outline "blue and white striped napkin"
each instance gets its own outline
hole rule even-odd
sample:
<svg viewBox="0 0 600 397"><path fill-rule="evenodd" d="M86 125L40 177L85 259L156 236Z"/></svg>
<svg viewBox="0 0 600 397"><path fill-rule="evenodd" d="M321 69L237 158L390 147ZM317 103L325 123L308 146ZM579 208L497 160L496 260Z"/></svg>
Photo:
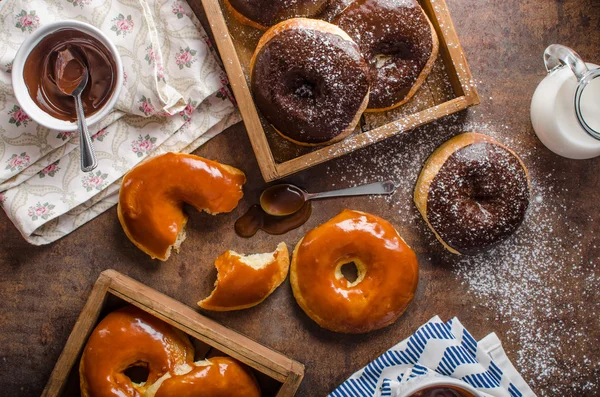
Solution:
<svg viewBox="0 0 600 397"><path fill-rule="evenodd" d="M425 377L436 377L445 376L457 379L470 385L476 389L484 396L530 397L535 395L507 357L498 338L494 332L477 342L456 318L444 323L436 315L411 336L391 348L365 367L354 374L331 393L328 397L403 397L409 384Z"/></svg>

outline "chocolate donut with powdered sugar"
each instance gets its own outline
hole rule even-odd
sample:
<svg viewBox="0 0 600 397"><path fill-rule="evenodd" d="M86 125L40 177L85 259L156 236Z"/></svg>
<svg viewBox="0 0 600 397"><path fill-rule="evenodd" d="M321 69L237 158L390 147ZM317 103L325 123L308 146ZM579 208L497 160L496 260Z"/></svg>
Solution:
<svg viewBox="0 0 600 397"><path fill-rule="evenodd" d="M475 254L496 245L510 236L524 220L530 199L530 186L528 172L522 161L515 153L489 136L476 133L464 133L449 140L436 149L426 162L417 181L414 198L417 207L429 226L447 250L456 254Z"/></svg>
<svg viewBox="0 0 600 397"><path fill-rule="evenodd" d="M438 53L439 43L434 29L426 14L416 0L356 0L332 21L346 32L360 47L363 55L369 64L370 70L371 89L367 111L386 111L406 103L417 91L430 73Z"/></svg>
<svg viewBox="0 0 600 397"><path fill-rule="evenodd" d="M306 146L327 145L343 139L353 131L367 105L369 93L369 70L357 44L339 27L320 20L297 18L285 21L269 29L260 40L251 61L251 88L256 105L267 121L285 138L297 144Z"/></svg>

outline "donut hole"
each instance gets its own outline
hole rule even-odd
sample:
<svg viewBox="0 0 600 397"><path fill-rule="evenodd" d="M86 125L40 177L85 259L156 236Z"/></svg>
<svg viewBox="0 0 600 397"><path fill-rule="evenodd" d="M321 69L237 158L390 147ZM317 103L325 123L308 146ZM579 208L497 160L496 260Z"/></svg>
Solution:
<svg viewBox="0 0 600 397"><path fill-rule="evenodd" d="M322 85L319 77L307 71L291 70L285 78L287 88L295 98L301 101L315 102L321 93Z"/></svg>
<svg viewBox="0 0 600 397"><path fill-rule="evenodd" d="M122 373L126 376L135 384L141 384L146 382L149 376L149 369L146 363L138 363L129 367Z"/></svg>
<svg viewBox="0 0 600 397"><path fill-rule="evenodd" d="M477 201L488 201L497 198L501 193L499 184L489 177L489 173L498 171L489 168L491 167L473 167L469 173L467 174L465 179L467 183L467 195Z"/></svg>
<svg viewBox="0 0 600 397"><path fill-rule="evenodd" d="M372 60L372 63L374 63L376 68L378 69L384 66L386 62L392 58L392 56L391 55L381 54L375 54Z"/></svg>
<svg viewBox="0 0 600 397"><path fill-rule="evenodd" d="M348 288L353 287L359 284L364 279L366 271L366 266L359 260L355 258L355 259L340 262L336 267L335 274L337 280L345 280Z"/></svg>
<svg viewBox="0 0 600 397"><path fill-rule="evenodd" d="M353 262L348 262L350 263L346 263L341 266L340 270L345 279L350 283L354 283L358 278L358 270L357 265Z"/></svg>
<svg viewBox="0 0 600 397"><path fill-rule="evenodd" d="M399 58L405 60L412 59L416 56L413 50L413 46L396 38L391 38L387 39L385 38L378 42L372 49L372 54L371 63L375 65L377 68L381 68L389 60L393 58Z"/></svg>

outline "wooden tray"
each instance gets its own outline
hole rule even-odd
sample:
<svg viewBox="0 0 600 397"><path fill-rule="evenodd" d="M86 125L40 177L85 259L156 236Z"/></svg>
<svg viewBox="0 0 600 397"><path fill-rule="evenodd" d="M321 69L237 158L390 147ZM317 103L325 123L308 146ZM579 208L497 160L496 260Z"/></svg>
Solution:
<svg viewBox="0 0 600 397"><path fill-rule="evenodd" d="M249 65L252 54L263 32L241 24L230 15L221 0L188 0L193 9L197 9L197 2L201 1L226 70L263 177L267 182L276 180L359 149L479 103L479 96L473 84L471 73L444 0L418 0L435 27L440 42L439 55L433 70L421 88L409 102L397 109L380 113L365 113L355 132L345 140L326 147L308 148L297 146L280 137L257 111L249 87Z"/></svg>
<svg viewBox="0 0 600 397"><path fill-rule="evenodd" d="M96 325L105 315L119 307L129 304L134 305L190 335L197 351L205 348L204 352L212 349L230 356L244 363L253 369L265 397L270 396L283 397L294 396L304 375L304 366L274 351L203 316L189 307L136 281L113 270L105 270L99 277L75 325L42 393L42 396L79 396L79 362L84 345Z"/></svg>

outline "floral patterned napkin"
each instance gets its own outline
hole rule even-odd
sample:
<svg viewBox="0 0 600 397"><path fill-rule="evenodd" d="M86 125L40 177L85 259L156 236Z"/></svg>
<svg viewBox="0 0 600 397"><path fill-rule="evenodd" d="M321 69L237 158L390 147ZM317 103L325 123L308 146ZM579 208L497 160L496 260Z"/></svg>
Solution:
<svg viewBox="0 0 600 397"><path fill-rule="evenodd" d="M8 0L0 2L0 204L27 241L36 245L49 243L62 237L116 204L121 177L130 169L145 158L169 151L191 152L228 126L240 120L227 87L227 78L212 50L211 43L185 0ZM50 130L35 123L19 106L14 97L11 85L12 61L21 43L41 25L64 19L74 19L89 23L101 29L113 40L121 55L125 73L124 86L114 110L105 118L90 128L98 160L98 168L89 174L80 171L78 133Z"/></svg>

